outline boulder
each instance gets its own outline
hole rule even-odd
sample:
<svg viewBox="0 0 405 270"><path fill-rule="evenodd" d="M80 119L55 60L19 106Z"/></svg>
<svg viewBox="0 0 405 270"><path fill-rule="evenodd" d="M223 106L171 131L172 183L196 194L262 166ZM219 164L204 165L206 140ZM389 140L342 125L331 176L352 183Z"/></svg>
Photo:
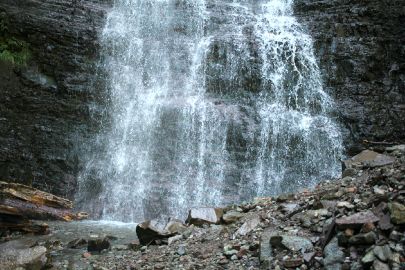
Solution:
<svg viewBox="0 0 405 270"><path fill-rule="evenodd" d="M156 243L157 240L168 239L168 238L181 233L185 231L187 227L182 223L178 220L169 218L161 218L159 219L149 220L139 224L136 228L136 232L141 245L147 245L151 244Z"/></svg>
<svg viewBox="0 0 405 270"><path fill-rule="evenodd" d="M369 223L375 223L379 221L379 218L376 216L370 211L363 211L365 212L361 212L348 216L346 216L336 219L336 224L338 228L338 229L343 230L347 228L361 228L364 224Z"/></svg>
<svg viewBox="0 0 405 270"><path fill-rule="evenodd" d="M359 154L349 159L342 162L343 170L350 168L356 167L358 165L374 168L372 167L378 167L388 165L394 163L395 159L395 158L385 155L369 150L364 150Z"/></svg>
<svg viewBox="0 0 405 270"><path fill-rule="evenodd" d="M219 208L211 208L205 207L207 208L199 208L191 209L189 212L188 217L186 222L189 224L193 224L199 226L203 225L204 224L219 224L223 215L223 209Z"/></svg>
<svg viewBox="0 0 405 270"><path fill-rule="evenodd" d="M34 270L38 270L43 269L47 262L46 254L47 250L44 246L37 246L31 247L31 243L27 243L22 240L16 240L14 241L10 241L0 245L0 265L2 270L14 270L20 268Z"/></svg>
<svg viewBox="0 0 405 270"><path fill-rule="evenodd" d="M87 247L88 252L101 252L102 250L106 250L110 249L111 245L109 239L106 237L102 238L92 238L88 240Z"/></svg>

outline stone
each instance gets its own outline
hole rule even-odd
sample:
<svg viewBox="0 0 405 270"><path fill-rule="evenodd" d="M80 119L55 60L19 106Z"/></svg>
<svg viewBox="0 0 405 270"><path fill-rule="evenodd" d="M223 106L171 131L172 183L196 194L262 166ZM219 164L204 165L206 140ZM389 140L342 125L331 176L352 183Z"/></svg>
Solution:
<svg viewBox="0 0 405 270"><path fill-rule="evenodd" d="M296 268L302 265L303 264L303 260L302 258L298 258L296 259L287 259L283 260L283 263L284 267L289 268Z"/></svg>
<svg viewBox="0 0 405 270"><path fill-rule="evenodd" d="M100 252L104 250L110 249L111 245L109 239L106 237L102 238L90 238L88 241L87 246L87 250L90 252Z"/></svg>
<svg viewBox="0 0 405 270"><path fill-rule="evenodd" d="M279 195L276 199L277 202L284 202L294 199L294 194L288 193L290 194L283 194Z"/></svg>
<svg viewBox="0 0 405 270"><path fill-rule="evenodd" d="M313 250L313 246L311 241L309 239L301 237L296 236L282 235L275 235L270 238L270 244L274 247L287 249L291 251L299 251L303 253L309 252Z"/></svg>
<svg viewBox="0 0 405 270"><path fill-rule="evenodd" d="M148 245L153 243L157 244L160 240L169 238L177 234L183 233L186 231L187 227L178 220L170 218L162 217L162 218L151 220L146 221L137 225L136 230L137 235L141 245Z"/></svg>
<svg viewBox="0 0 405 270"><path fill-rule="evenodd" d="M270 240L275 234L275 233L272 228L268 228L262 233L260 241L259 255L259 259L261 264L262 269L269 269L271 263L273 259L272 254L272 250L270 242Z"/></svg>
<svg viewBox="0 0 405 270"><path fill-rule="evenodd" d="M373 188L373 192L377 195L384 196L387 192L387 191L377 186L374 186Z"/></svg>
<svg viewBox="0 0 405 270"><path fill-rule="evenodd" d="M85 212L78 212L76 215L77 219L80 220L84 220L89 218L89 214Z"/></svg>
<svg viewBox="0 0 405 270"><path fill-rule="evenodd" d="M374 223L365 223L362 227L361 232L363 233L367 233L372 231L376 228L375 227Z"/></svg>
<svg viewBox="0 0 405 270"><path fill-rule="evenodd" d="M85 247L87 244L87 240L82 238L77 238L79 239L75 239L69 242L67 245L68 248L76 249Z"/></svg>
<svg viewBox="0 0 405 270"><path fill-rule="evenodd" d="M83 258L90 258L92 256L90 252L84 252L82 255Z"/></svg>
<svg viewBox="0 0 405 270"><path fill-rule="evenodd" d="M389 238L389 239L397 242L402 241L400 240L404 238L404 234L401 233L397 231L394 230L390 233Z"/></svg>
<svg viewBox="0 0 405 270"><path fill-rule="evenodd" d="M225 223L228 224L233 223L237 221L246 215L237 211L232 210L225 213L222 218Z"/></svg>
<svg viewBox="0 0 405 270"><path fill-rule="evenodd" d="M392 152L397 151L405 152L405 144L401 144L403 145L397 145L389 147L386 148L387 153L388 152Z"/></svg>
<svg viewBox="0 0 405 270"><path fill-rule="evenodd" d="M358 171L354 168L347 168L349 169L345 169L342 174L342 178L349 177L353 177L357 175Z"/></svg>
<svg viewBox="0 0 405 270"><path fill-rule="evenodd" d="M183 236L181 235L176 235L172 237L169 237L168 240L168 245L170 245L174 243L183 239Z"/></svg>
<svg viewBox="0 0 405 270"><path fill-rule="evenodd" d="M342 208L353 209L354 207L354 205L346 201L341 201L343 202L338 202L337 205L338 208Z"/></svg>
<svg viewBox="0 0 405 270"><path fill-rule="evenodd" d="M373 251L375 256L380 260L384 262L386 262L392 256L392 252L389 246L387 245L383 245L385 246L378 246L374 247Z"/></svg>
<svg viewBox="0 0 405 270"><path fill-rule="evenodd" d="M282 212L291 215L289 214L293 214L296 210L297 212L299 205L295 203L284 203L280 205L281 207Z"/></svg>
<svg viewBox="0 0 405 270"><path fill-rule="evenodd" d="M405 224L405 206L402 204L395 202L391 203L389 203L388 206L391 216L390 215L392 223L399 225Z"/></svg>
<svg viewBox="0 0 405 270"><path fill-rule="evenodd" d="M390 266L378 260L374 260L373 265L373 270L389 270L392 268L388 267Z"/></svg>
<svg viewBox="0 0 405 270"><path fill-rule="evenodd" d="M371 245L375 243L377 239L377 236L375 232L367 232L369 233L359 234L355 235L349 238L349 244L354 245Z"/></svg>
<svg viewBox="0 0 405 270"><path fill-rule="evenodd" d="M307 252L309 253L304 253L303 256L304 262L309 264L310 263L311 263L316 254L315 252Z"/></svg>
<svg viewBox="0 0 405 270"><path fill-rule="evenodd" d="M205 207L207 208L199 208L191 209L189 212L188 217L186 222L189 224L193 224L199 226L203 225L204 224L219 224L223 215L223 209L219 208L211 208Z"/></svg>
<svg viewBox="0 0 405 270"><path fill-rule="evenodd" d="M141 246L140 241L137 239L132 241L128 244L128 248L135 251L139 249Z"/></svg>
<svg viewBox="0 0 405 270"><path fill-rule="evenodd" d="M19 268L37 270L43 269L47 262L47 258L46 254L47 250L44 246L38 246L30 247L25 240L15 240L7 242L0 244L0 261L2 270L14 270Z"/></svg>
<svg viewBox="0 0 405 270"><path fill-rule="evenodd" d="M370 211L365 211L363 212L355 213L355 214L348 216L346 216L336 219L336 223L337 227L341 230L343 230L347 228L352 228L357 229L355 228L360 228L366 223L375 223L379 221L379 218L376 216Z"/></svg>
<svg viewBox="0 0 405 270"><path fill-rule="evenodd" d="M370 264L375 260L375 256L373 250L372 250L368 252L367 251L366 256L365 254L361 260L362 263L366 265Z"/></svg>
<svg viewBox="0 0 405 270"><path fill-rule="evenodd" d="M341 249L339 247L337 238L333 238L325 248L324 251L324 263L325 269L340 269L343 262L344 262L345 256Z"/></svg>
<svg viewBox="0 0 405 270"><path fill-rule="evenodd" d="M177 250L177 254L181 256L183 256L187 254L185 245L179 245L178 249Z"/></svg>
<svg viewBox="0 0 405 270"><path fill-rule="evenodd" d="M127 245L115 245L111 248L114 250L121 251L128 250L129 248L129 246Z"/></svg>
<svg viewBox="0 0 405 270"><path fill-rule="evenodd" d="M260 218L259 216L255 216L250 219L249 219L237 230L236 234L242 235L242 236L246 235L255 229L260 223Z"/></svg>
<svg viewBox="0 0 405 270"><path fill-rule="evenodd" d="M360 164L364 166L373 168L392 164L395 160L395 158L385 155L369 150L364 150L359 154L347 160L343 161L343 165L344 169L349 168L353 168L355 164Z"/></svg>

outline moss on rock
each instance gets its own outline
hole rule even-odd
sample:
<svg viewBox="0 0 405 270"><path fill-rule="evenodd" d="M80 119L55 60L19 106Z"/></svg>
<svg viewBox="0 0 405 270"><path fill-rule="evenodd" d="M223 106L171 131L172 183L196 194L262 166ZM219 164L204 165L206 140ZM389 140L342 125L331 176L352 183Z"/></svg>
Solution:
<svg viewBox="0 0 405 270"><path fill-rule="evenodd" d="M31 56L31 52L29 48L29 44L21 39L14 37L9 33L8 28L8 24L7 17L5 13L1 13L0 16L0 61L10 62L15 65L21 66L25 66L29 60Z"/></svg>

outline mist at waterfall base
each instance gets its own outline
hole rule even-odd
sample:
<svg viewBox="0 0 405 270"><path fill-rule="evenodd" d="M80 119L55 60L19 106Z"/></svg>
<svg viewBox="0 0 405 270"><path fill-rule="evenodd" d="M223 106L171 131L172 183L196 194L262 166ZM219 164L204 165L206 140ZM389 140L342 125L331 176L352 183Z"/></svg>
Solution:
<svg viewBox="0 0 405 270"><path fill-rule="evenodd" d="M191 207L218 206L250 200L255 197L273 195L315 185L318 181L339 176L342 141L340 130L333 118L334 103L323 89L321 76L314 54L311 38L293 16L293 0L242 1L164 0L116 0L108 15L100 40L102 47L102 59L99 67L107 76L108 123L91 144L91 151L81 174L77 202L80 206L105 220L140 221L164 215L183 218Z"/></svg>

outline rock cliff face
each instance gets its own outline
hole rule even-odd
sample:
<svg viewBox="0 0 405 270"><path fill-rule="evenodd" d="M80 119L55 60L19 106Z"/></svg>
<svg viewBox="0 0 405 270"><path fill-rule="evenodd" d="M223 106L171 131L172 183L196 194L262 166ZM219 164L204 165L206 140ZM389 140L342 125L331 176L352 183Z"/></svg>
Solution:
<svg viewBox="0 0 405 270"><path fill-rule="evenodd" d="M80 148L85 137L91 135L94 124L90 119L92 103L97 102L96 87L89 87L94 69L93 63L97 56L97 31L103 23L106 1L28 0L9 1L1 0L0 8L2 32L0 40L4 43L9 39L28 44L29 62L12 65L9 60L0 62L0 178L5 180L25 183L56 194L71 197L75 188L79 162Z"/></svg>
<svg viewBox="0 0 405 270"><path fill-rule="evenodd" d="M84 142L96 132L98 109L101 102L102 86L92 82L98 50L98 34L103 24L106 11L112 0L20 0L14 1L0 0L1 25L7 25L7 36L19 38L28 44L31 57L26 66L0 62L0 179L26 183L56 194L71 197L74 193L78 173L82 166L80 160ZM326 85L334 96L339 109L341 122L346 128L346 144L349 150L363 139L378 141L405 141L405 127L403 123L405 112L404 72L405 68L405 37L403 27L405 20L404 0L381 1L377 0L359 1L324 0L320 1L296 0L296 15L312 34Z"/></svg>
<svg viewBox="0 0 405 270"><path fill-rule="evenodd" d="M323 71L324 79L330 93L334 94L342 124L347 128L346 143L348 150L357 143L365 139L373 141L403 141L405 133L404 117L405 113L405 35L404 31L405 17L404 0L385 1L373 0L369 1L327 0L316 1L308 0L295 0L295 14L303 24L307 26L315 41L316 54L319 58L320 65Z"/></svg>

